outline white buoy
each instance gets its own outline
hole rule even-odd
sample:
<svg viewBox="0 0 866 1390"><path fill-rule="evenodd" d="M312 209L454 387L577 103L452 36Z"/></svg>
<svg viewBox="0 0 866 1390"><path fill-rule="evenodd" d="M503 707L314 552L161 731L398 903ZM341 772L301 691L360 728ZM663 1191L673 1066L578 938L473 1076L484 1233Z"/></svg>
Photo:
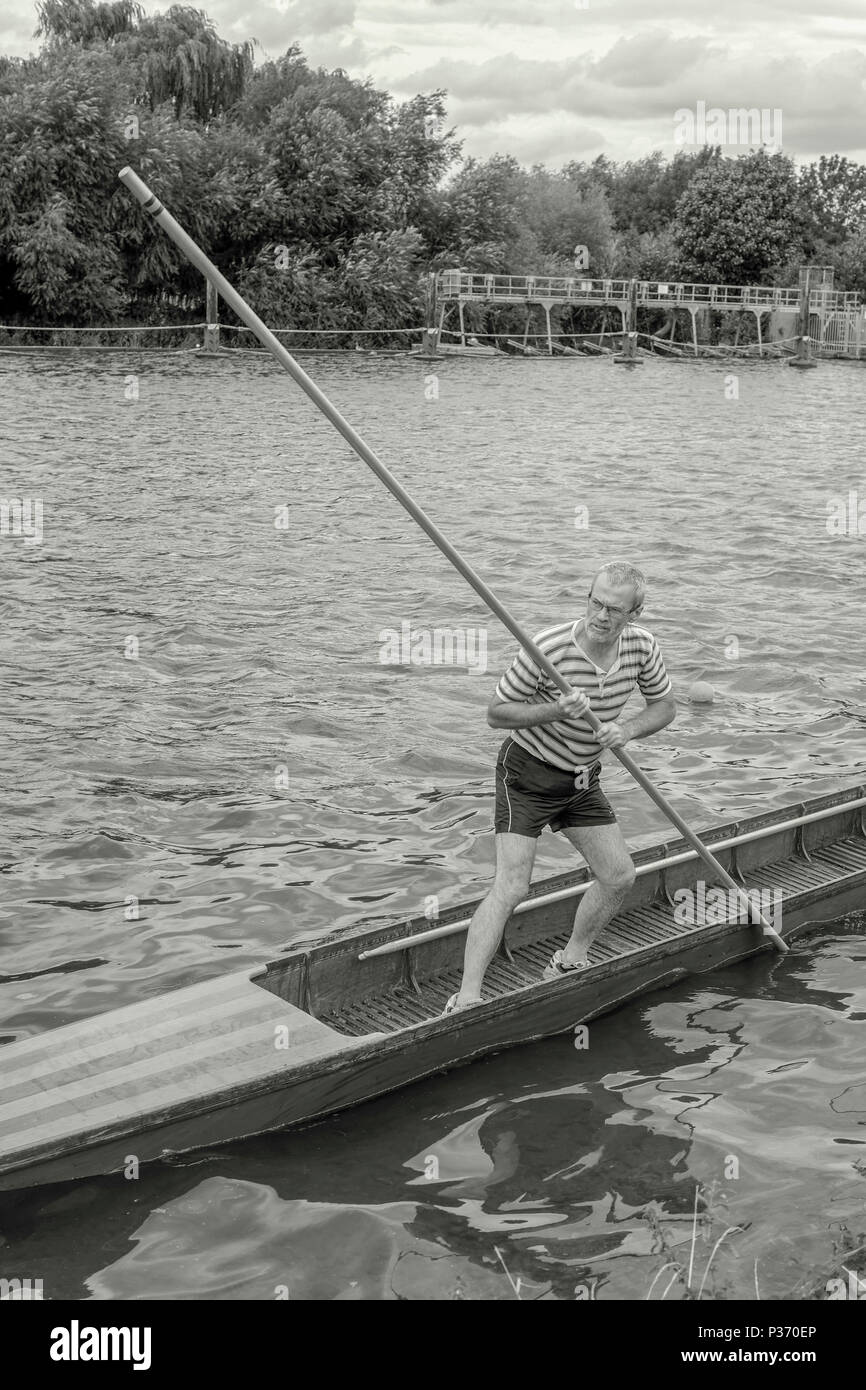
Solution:
<svg viewBox="0 0 866 1390"><path fill-rule="evenodd" d="M708 682L702 681L695 681L689 690L688 695L690 702L700 704L711 704L714 700L714 691L712 686Z"/></svg>

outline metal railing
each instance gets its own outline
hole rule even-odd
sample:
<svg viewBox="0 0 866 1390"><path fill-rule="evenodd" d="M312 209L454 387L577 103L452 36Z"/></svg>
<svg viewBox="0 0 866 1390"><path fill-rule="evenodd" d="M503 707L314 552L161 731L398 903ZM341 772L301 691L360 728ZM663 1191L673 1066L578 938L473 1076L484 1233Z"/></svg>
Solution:
<svg viewBox="0 0 866 1390"><path fill-rule="evenodd" d="M597 304L621 304L627 302L630 282L628 278L607 278L492 275L445 270L437 274L436 294L442 300L470 300L490 302L556 302ZM770 286L736 286L668 281L640 280L636 283L638 304L685 305L727 308L796 308L799 303L799 289ZM810 306L817 311L856 309L860 302L858 293L827 290L819 286L810 293Z"/></svg>

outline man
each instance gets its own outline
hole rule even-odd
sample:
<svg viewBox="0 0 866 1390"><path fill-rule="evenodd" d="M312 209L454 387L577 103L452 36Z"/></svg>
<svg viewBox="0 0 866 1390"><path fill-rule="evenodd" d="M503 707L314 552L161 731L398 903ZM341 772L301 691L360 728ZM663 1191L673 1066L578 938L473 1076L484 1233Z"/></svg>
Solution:
<svg viewBox="0 0 866 1390"><path fill-rule="evenodd" d="M527 896L538 838L545 825L564 834L585 859L595 880L581 898L569 943L553 955L544 975L564 975L587 967L590 944L619 909L634 880L634 866L613 812L599 785L600 752L652 734L673 722L676 704L656 639L636 622L645 601L645 579L641 572L626 562L612 561L602 566L591 584L584 618L558 625L539 634L534 641L574 689L565 696L522 649L500 681L486 714L490 726L511 731L501 747L496 767L496 867L494 885L475 913L468 932L461 989L447 1001L446 1014L480 1003L483 978L513 910ZM621 723L618 717L635 685L645 699L646 708ZM589 707L603 723L596 733L582 716Z"/></svg>

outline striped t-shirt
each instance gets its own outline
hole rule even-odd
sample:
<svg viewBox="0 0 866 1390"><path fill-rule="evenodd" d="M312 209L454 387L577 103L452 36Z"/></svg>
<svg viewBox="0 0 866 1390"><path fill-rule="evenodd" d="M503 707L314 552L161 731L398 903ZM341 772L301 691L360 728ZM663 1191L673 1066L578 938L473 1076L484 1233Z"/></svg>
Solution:
<svg viewBox="0 0 866 1390"><path fill-rule="evenodd" d="M546 629L535 637L535 643L571 685L582 691L589 698L592 711L603 723L616 720L635 686L649 703L670 693L671 685L655 637L646 629L628 623L620 635L617 657L606 673L596 666L579 645L580 620ZM531 755L565 770L596 761L602 749L589 725L583 718L509 730L512 739ZM508 702L556 703L562 693L521 647L517 657L498 683L496 697Z"/></svg>

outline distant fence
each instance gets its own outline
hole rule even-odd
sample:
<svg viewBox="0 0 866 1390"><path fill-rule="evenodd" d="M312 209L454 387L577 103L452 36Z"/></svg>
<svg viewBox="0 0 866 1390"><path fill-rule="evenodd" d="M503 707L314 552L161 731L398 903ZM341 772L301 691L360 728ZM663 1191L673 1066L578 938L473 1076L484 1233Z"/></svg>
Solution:
<svg viewBox="0 0 866 1390"><path fill-rule="evenodd" d="M860 358L866 351L866 311L857 292L835 290L832 285L833 267L803 267L799 287L707 284L686 281L586 276L514 276L449 269L435 275L434 298L440 306L438 329L440 335L448 331L445 326L448 309L455 308L459 317L461 343L466 341L465 310L474 305L490 309L523 306L527 314L522 343L528 344L532 311L540 308L544 313L548 354L556 353L556 337L571 332L561 317L556 328L551 319L555 310L590 308L611 311L621 318L622 331L634 339L638 331L637 310L668 311L672 338L676 328L676 310L681 309L689 314L692 352L699 354L698 318L709 311L753 318L759 353L797 341L799 353ZM763 322L768 314L770 339L764 341Z"/></svg>
<svg viewBox="0 0 866 1390"><path fill-rule="evenodd" d="M529 276L504 276L447 270L438 273L436 291L438 298L508 302L546 301L593 305L628 303L630 282L629 278L609 278ZM750 308L798 308L800 301L800 289L771 286L737 286L667 280L637 280L638 304L698 306L723 309ZM817 287L810 292L810 304L825 311L857 309L861 303L857 292L838 291Z"/></svg>

